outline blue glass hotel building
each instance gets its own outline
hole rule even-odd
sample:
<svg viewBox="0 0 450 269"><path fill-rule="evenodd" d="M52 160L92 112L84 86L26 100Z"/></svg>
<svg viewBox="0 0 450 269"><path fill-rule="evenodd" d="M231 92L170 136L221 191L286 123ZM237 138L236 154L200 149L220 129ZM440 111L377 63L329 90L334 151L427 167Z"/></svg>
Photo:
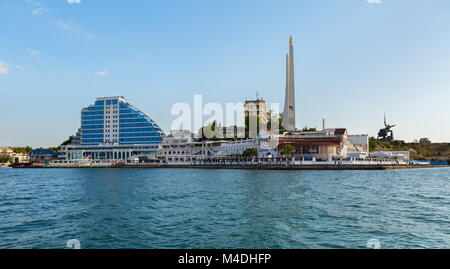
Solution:
<svg viewBox="0 0 450 269"><path fill-rule="evenodd" d="M123 97L103 97L97 99L94 104L82 109L81 114L81 126L71 144L66 146L61 147L65 160L70 162L72 161L87 160L97 163L125 162L130 161L141 161L147 159L153 159L156 157L158 148L165 135L161 128L147 115L132 105Z"/></svg>

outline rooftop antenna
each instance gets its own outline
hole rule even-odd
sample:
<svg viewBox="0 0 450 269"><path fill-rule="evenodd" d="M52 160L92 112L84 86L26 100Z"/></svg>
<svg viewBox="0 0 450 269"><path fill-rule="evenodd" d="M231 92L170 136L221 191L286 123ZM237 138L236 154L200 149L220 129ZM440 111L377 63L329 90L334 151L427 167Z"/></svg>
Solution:
<svg viewBox="0 0 450 269"><path fill-rule="evenodd" d="M258 90L256 93L257 101L259 101L259 95Z"/></svg>

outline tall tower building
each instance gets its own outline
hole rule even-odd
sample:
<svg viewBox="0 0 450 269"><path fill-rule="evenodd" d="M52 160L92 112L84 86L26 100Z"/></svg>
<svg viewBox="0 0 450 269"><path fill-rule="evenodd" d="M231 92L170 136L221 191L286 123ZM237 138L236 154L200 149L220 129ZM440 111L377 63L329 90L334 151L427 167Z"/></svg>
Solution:
<svg viewBox="0 0 450 269"><path fill-rule="evenodd" d="M291 131L295 131L295 96L294 73L294 63L293 42L292 35L290 38L289 50L289 54L286 55L286 82L285 103L283 117L282 121L282 125L286 130Z"/></svg>
<svg viewBox="0 0 450 269"><path fill-rule="evenodd" d="M249 116L251 116L259 118L261 125L261 127L266 125L267 123L267 106L265 100L258 98L256 100L246 101L244 106L245 118Z"/></svg>

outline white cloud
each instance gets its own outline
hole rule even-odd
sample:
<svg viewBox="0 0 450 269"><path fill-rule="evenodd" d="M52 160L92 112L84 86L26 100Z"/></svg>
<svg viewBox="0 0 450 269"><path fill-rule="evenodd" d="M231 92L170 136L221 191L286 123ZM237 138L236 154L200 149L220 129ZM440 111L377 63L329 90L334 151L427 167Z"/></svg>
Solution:
<svg viewBox="0 0 450 269"><path fill-rule="evenodd" d="M45 7L39 7L41 8L34 9L32 12L33 15L37 15L41 13L44 13L49 11L49 9Z"/></svg>
<svg viewBox="0 0 450 269"><path fill-rule="evenodd" d="M76 26L75 27L75 23L73 20L66 22L62 20L57 20L53 23L60 29L65 31L69 31L76 32L88 38L89 39L94 39L95 37L95 35L87 32L80 28Z"/></svg>
<svg viewBox="0 0 450 269"><path fill-rule="evenodd" d="M27 50L30 55L31 56L33 57L41 54L41 52L37 50L35 50L27 49Z"/></svg>
<svg viewBox="0 0 450 269"><path fill-rule="evenodd" d="M95 35L85 31L82 29L76 26L76 24L73 20L67 21L60 19L53 17L55 18L52 18L54 24L60 29L66 31L78 32L80 34L89 39L95 39ZM38 15L42 13L49 12L50 15L50 9L46 7L40 2L37 1L39 0L25 0L28 4L34 8L31 13L34 15ZM81 4L81 0L65 0L70 4Z"/></svg>
<svg viewBox="0 0 450 269"><path fill-rule="evenodd" d="M50 11L49 10L49 9L43 6L42 3L34 0L26 0L27 3L35 7L35 9L30 12L34 15L36 15Z"/></svg>
<svg viewBox="0 0 450 269"><path fill-rule="evenodd" d="M57 27L63 30L71 31L74 30L78 30L78 29L71 26L67 23L63 21L57 21L56 23Z"/></svg>
<svg viewBox="0 0 450 269"><path fill-rule="evenodd" d="M4 62L0 62L0 73L1 75L5 75L8 74L9 68L9 66Z"/></svg>
<svg viewBox="0 0 450 269"><path fill-rule="evenodd" d="M43 4L41 2L37 2L33 0L26 0L27 3L35 6L40 6Z"/></svg>
<svg viewBox="0 0 450 269"><path fill-rule="evenodd" d="M96 74L100 76L104 76L108 74L108 71L107 70L103 70L103 71L96 72Z"/></svg>
<svg viewBox="0 0 450 269"><path fill-rule="evenodd" d="M366 1L370 4L381 4L382 0L368 0Z"/></svg>

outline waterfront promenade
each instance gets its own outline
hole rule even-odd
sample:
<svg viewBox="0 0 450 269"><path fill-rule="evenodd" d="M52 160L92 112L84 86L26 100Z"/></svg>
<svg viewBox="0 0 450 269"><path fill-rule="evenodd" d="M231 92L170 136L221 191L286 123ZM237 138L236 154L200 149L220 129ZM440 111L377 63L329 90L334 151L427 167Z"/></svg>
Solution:
<svg viewBox="0 0 450 269"><path fill-rule="evenodd" d="M100 168L145 168L168 169L180 168L183 169L232 169L255 170L383 170L406 169L442 167L445 166L421 165L414 165L407 163L397 163L390 161L373 160L369 161L358 161L354 160L338 161L304 161L285 159L281 159L270 161L266 159L254 159L252 160L212 160L187 163L163 163L159 162L151 163L107 163L103 162L76 164L78 163L58 163L42 164L20 165L11 166L14 168Z"/></svg>

